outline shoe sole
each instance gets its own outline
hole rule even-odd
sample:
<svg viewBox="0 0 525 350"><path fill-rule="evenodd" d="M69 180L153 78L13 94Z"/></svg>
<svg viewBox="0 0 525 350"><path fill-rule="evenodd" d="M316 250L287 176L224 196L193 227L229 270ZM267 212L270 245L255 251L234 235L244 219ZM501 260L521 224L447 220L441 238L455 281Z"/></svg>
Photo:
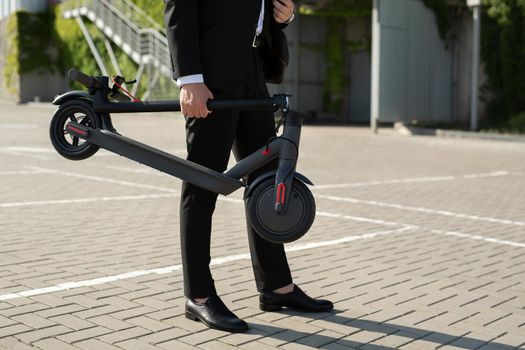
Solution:
<svg viewBox="0 0 525 350"><path fill-rule="evenodd" d="M283 310L283 306L278 305L274 305L262 303L260 303L259 306L260 310L267 312L272 312L281 311ZM306 313L314 313L327 312L333 310L333 307L323 308L325 309L313 310L307 310L299 308L291 307L286 307L292 310L294 310Z"/></svg>
<svg viewBox="0 0 525 350"><path fill-rule="evenodd" d="M188 319L193 320L191 321L201 322L207 326L207 327L218 330L225 331L233 333L240 333L248 331L249 329L248 327L244 329L231 329L218 327L214 325L209 324L208 322L202 319L190 312L190 311L186 310L185 313L185 317Z"/></svg>
<svg viewBox="0 0 525 350"><path fill-rule="evenodd" d="M260 303L259 306L261 311L270 312L280 311L284 308L278 305L273 305L262 303Z"/></svg>

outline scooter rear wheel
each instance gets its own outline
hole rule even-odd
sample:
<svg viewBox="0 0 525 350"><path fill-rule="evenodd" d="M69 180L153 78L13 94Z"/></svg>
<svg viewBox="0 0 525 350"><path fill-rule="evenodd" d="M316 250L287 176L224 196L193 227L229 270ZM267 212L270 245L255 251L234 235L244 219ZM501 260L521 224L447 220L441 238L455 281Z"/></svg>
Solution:
<svg viewBox="0 0 525 350"><path fill-rule="evenodd" d="M100 118L93 112L92 107L87 101L77 100L71 100L63 104L58 108L53 117L50 126L50 139L56 151L65 158L72 160L82 160L90 157L98 151L99 147L77 137L69 134L65 126L70 122L74 122L87 127L95 128L100 127Z"/></svg>
<svg viewBox="0 0 525 350"><path fill-rule="evenodd" d="M271 242L280 244L294 241L302 237L310 228L314 221L316 210L315 200L311 192L305 184L298 180L294 179L287 210L284 214L278 216L275 210L275 178L271 177L266 180L261 182L247 199L247 215L255 231L263 238Z"/></svg>

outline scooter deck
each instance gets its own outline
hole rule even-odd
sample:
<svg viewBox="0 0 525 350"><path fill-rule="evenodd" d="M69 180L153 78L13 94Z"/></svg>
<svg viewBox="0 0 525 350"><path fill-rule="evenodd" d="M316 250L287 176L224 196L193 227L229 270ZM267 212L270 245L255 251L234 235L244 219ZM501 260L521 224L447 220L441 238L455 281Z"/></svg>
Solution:
<svg viewBox="0 0 525 350"><path fill-rule="evenodd" d="M126 137L103 129L93 129L71 122L66 127L68 132L76 136L102 148L181 179L200 187L219 194L228 195L242 187L247 187L244 183L238 180L227 176L195 163L173 155Z"/></svg>

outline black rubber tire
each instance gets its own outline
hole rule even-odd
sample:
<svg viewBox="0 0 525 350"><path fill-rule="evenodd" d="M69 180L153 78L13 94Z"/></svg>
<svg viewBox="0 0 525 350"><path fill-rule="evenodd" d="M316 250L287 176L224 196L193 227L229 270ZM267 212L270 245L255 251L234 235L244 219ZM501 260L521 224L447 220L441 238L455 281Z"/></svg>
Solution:
<svg viewBox="0 0 525 350"><path fill-rule="evenodd" d="M287 243L297 240L307 233L314 221L316 212L316 207L315 200L311 192L304 183L296 179L294 179L287 212L281 216L277 216L274 210L275 202L275 178L271 177L258 184L249 197L246 199L247 203L246 207L248 219L257 233L263 238L271 242L280 244Z"/></svg>
<svg viewBox="0 0 525 350"><path fill-rule="evenodd" d="M85 115L81 122L83 125L94 128L100 127L101 122L99 117L93 111L92 106L89 101L81 100L69 100L61 105L54 114L50 126L50 139L56 151L65 158L72 160L81 160L86 159L92 156L98 151L99 147L86 141L81 144L75 145L66 139L65 127L75 113L79 113ZM77 138L77 143L81 142Z"/></svg>

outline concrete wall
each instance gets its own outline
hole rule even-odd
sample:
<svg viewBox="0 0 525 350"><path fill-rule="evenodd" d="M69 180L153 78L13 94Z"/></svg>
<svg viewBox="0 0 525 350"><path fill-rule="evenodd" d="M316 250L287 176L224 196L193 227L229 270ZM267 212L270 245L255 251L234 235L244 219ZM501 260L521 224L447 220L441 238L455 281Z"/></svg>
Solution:
<svg viewBox="0 0 525 350"><path fill-rule="evenodd" d="M0 20L1 20L7 17L12 13L17 11L24 10L30 12L38 12L43 11L47 8L49 1L47 0L0 0Z"/></svg>
<svg viewBox="0 0 525 350"><path fill-rule="evenodd" d="M323 52L319 49L323 47L325 41L326 33L325 23L322 19L308 16L299 16L285 30L289 45L290 57L290 62L285 74L283 83L279 85L268 84L268 86L271 94L280 93L284 93L293 95L290 101L293 109L306 113L313 111L318 111L322 109L322 96L323 84L325 73Z"/></svg>
<svg viewBox="0 0 525 350"><path fill-rule="evenodd" d="M51 102L57 94L64 92L67 90L65 78L61 75L56 73L45 73L41 74L34 72L30 72L22 75L20 78L20 89L19 102L23 103L32 101L45 102Z"/></svg>
<svg viewBox="0 0 525 350"><path fill-rule="evenodd" d="M377 45L377 53L374 57L374 71L378 77L374 86L374 110L380 121L415 121L426 124L451 124L468 125L470 117L470 94L472 74L472 53L473 27L472 14L469 10L457 8L450 39L444 44L438 33L433 13L418 0L376 0L376 7L379 11L379 17L374 25ZM481 119L486 111L483 101L478 101ZM483 86L486 81L482 68L479 79L479 86Z"/></svg>
<svg viewBox="0 0 525 350"><path fill-rule="evenodd" d="M285 29L290 49L290 63L285 75L283 85L269 85L270 93L286 93L294 95L291 100L292 108L304 113L319 112L323 111L322 100L326 66L323 48L326 40L326 25L324 19L308 16L298 16L292 24ZM343 119L339 121L352 122L364 122L370 119L370 54L366 49L358 52L348 54L345 69L346 76L351 78L347 87L343 110ZM370 20L363 19L354 21L350 24L347 35L348 40L358 40L370 36Z"/></svg>
<svg viewBox="0 0 525 350"><path fill-rule="evenodd" d="M434 15L420 0L378 0L376 4L379 11L379 17L374 25L378 33L374 40L379 40L379 50L374 52L376 56L374 70L378 75L377 86L373 91L379 95L374 100L377 105L372 108L377 114L378 120L384 122L409 121L416 121L426 123L449 123L453 121L451 96L452 78L452 53L446 46L439 34Z"/></svg>

